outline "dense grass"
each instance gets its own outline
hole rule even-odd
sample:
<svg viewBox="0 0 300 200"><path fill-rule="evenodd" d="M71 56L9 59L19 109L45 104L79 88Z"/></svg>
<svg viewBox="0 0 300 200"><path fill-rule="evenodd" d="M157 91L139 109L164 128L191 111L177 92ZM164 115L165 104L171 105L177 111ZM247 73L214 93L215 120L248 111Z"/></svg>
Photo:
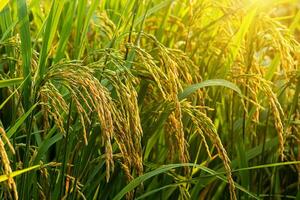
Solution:
<svg viewBox="0 0 300 200"><path fill-rule="evenodd" d="M0 0L0 155L1 159L0 194L1 199L143 199L298 199L300 195L300 92L300 37L300 3L296 0L145 0L10 0Z"/></svg>

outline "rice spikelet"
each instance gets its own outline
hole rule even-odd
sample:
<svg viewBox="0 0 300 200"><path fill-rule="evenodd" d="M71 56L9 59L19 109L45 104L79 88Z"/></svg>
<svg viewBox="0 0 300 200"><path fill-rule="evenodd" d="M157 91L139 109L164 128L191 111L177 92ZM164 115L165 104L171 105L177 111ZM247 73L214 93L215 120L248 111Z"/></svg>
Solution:
<svg viewBox="0 0 300 200"><path fill-rule="evenodd" d="M1 159L3 166L4 170L4 174L8 176L8 180L7 181L9 189L10 189L13 191L14 197L16 200L18 199L18 195L17 188L16 184L13 178L10 177L11 172L12 174L12 170L11 168L9 159L6 151L4 145L2 138L4 139L13 153L14 154L15 152L13 147L9 140L6 136L6 134L5 130L1 127L0 128L0 133L2 137L0 139L0 151Z"/></svg>

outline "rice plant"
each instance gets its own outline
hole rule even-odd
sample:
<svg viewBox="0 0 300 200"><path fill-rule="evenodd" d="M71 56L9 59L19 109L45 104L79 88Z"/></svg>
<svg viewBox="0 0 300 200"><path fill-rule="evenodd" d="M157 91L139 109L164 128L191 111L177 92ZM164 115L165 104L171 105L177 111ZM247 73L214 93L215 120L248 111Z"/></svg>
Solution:
<svg viewBox="0 0 300 200"><path fill-rule="evenodd" d="M114 199L270 199L300 199L300 44L300 4L297 0L72 0L0 0L0 199Z"/></svg>

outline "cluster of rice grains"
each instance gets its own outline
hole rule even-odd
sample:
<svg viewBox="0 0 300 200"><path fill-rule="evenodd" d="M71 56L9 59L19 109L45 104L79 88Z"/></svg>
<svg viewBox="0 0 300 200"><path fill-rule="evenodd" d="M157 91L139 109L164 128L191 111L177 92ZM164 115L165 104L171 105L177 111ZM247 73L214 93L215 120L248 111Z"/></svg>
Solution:
<svg viewBox="0 0 300 200"><path fill-rule="evenodd" d="M160 118L163 113L169 113L164 126L165 128L164 134L169 148L169 158L173 163L177 159L183 163L189 161L189 153L186 139L191 131L194 129L200 134L206 147L208 155L212 156L205 138L208 137L217 148L219 156L223 161L230 187L230 194L232 199L236 199L234 182L231 176L230 160L224 147L212 122L203 111L203 106L193 106L185 100L179 102L178 95L184 86L196 83L201 82L201 78L198 69L192 61L181 51L173 49L167 48L160 43L153 37L149 35L143 35L147 45L144 49L133 45L129 45L132 50L136 53L135 58L136 60L132 70L138 75L142 77L147 77L154 82L149 86L149 92L146 96L145 104L153 109L152 103L157 105L157 102L161 102L161 106L156 107L156 112L152 112L153 121L151 123L155 124ZM191 128L183 127L183 114L187 114L191 119L192 123ZM190 99L201 104L204 95L200 90Z"/></svg>
<svg viewBox="0 0 300 200"><path fill-rule="evenodd" d="M185 113L190 117L193 124L191 131L194 129L195 132L201 135L208 154L211 158L211 154L207 143L205 137L205 135L212 141L213 145L217 148L218 154L218 155L223 162L223 164L227 174L227 177L230 188L230 195L231 199L236 199L235 188L234 182L232 177L230 164L230 160L224 147L215 127L213 123L210 118L206 116L206 114L200 111L201 107L193 106L188 102L184 101L182 103L182 108L184 113Z"/></svg>
<svg viewBox="0 0 300 200"><path fill-rule="evenodd" d="M113 125L114 121L112 112L115 110L113 103L106 88L100 84L100 83L93 75L93 71L79 62L68 62L64 63L60 63L54 66L52 66L46 74L42 84L38 92L38 96L40 98L43 109L45 129L49 124L49 116L51 116L56 125L61 131L63 133L65 133L64 122L65 114L69 113L67 102L59 91L67 90L69 93L75 107L81 123L83 131L83 138L85 143L87 144L88 138L86 127L89 124L91 124L90 113L94 112L100 122L102 133L101 133L103 144L104 142L106 153L107 181L109 178L109 170L113 167L112 144L111 140L113 136L114 129Z"/></svg>
<svg viewBox="0 0 300 200"><path fill-rule="evenodd" d="M53 121L62 133L66 132L64 126L66 114L69 114L66 96L62 95L69 91L70 99L73 103L81 125L82 125L83 137L85 144L87 144L89 135L86 127L91 125L93 114L97 116L95 122L99 121L101 128L101 136L105 146L107 181L109 181L110 173L114 167L114 159L120 159L122 167L129 181L133 179L131 170L135 169L137 175L142 175L143 169L141 151L141 142L142 132L137 101L137 94L133 85L135 81L135 79L124 66L124 62L117 57L110 56L106 61L106 65L111 65L119 69L114 71L108 67L104 69L103 65L104 61L101 59L84 67L83 62L62 62L52 66L46 74L38 93L38 97L40 98L44 117L44 131L49 127L49 119ZM121 156L117 155L113 156L112 147L113 139L118 144ZM112 94L102 85L110 84L113 88ZM99 75L99 79L95 78ZM123 69L123 71L117 72Z"/></svg>
<svg viewBox="0 0 300 200"><path fill-rule="evenodd" d="M11 189L13 191L14 197L6 197L9 198L13 198L17 200L18 198L18 194L16 184L14 180L10 175L12 172L12 171L9 158L8 157L7 152L5 148L5 142L9 147L9 148L14 155L15 153L15 151L12 145L6 135L6 134L5 130L1 127L0 128L0 135L1 133L0 142L0 150L1 162L3 169L4 174L8 177L7 182L9 189Z"/></svg>
<svg viewBox="0 0 300 200"><path fill-rule="evenodd" d="M170 15L170 19L165 22L171 27L164 30L165 40L168 45L185 50L186 54L181 51L182 56L178 55L175 51L160 44L155 39L148 35L143 49L137 47L133 47L137 52L137 59L141 61L148 60L147 64L152 63L146 70L151 73L152 78L166 100L175 103L166 123L166 133L170 144L177 144L170 147L170 156L175 154L174 148L179 150L179 160L183 162L188 159L187 147L181 119L183 113L194 113L186 109L195 110L196 107L187 106L184 110L175 95L184 86L201 81L201 77L211 76L222 77L230 80L242 88L244 94L242 103L246 119L252 118L251 126L259 123L261 111L268 107L273 118L273 123L278 136L279 145L278 152L282 161L285 159L285 149L286 141L291 133L289 126L285 123L289 108L280 104L278 97L280 91L276 90L280 85L289 83L291 73L297 71L299 63L299 45L290 33L288 28L280 23L261 8L247 7L233 1L229 7L208 1L203 1L198 4L191 0L189 10L184 16L174 16ZM208 147L203 133L207 135L217 147L219 155L224 163L230 185L231 198L235 200L234 186L230 171L230 161L215 128L209 129L203 127L205 120L197 122L195 117L190 116L194 124L198 124L197 131L201 136L208 151ZM157 32L159 28L154 26L155 17L148 19L149 26L145 26L145 30ZM283 93L287 96L293 89ZM185 55L193 60L184 60ZM213 11L215 15L210 15L208 11ZM210 17L210 22L204 21ZM199 98L196 102L201 105ZM204 93L199 96L203 99ZM184 23L185 19L190 23ZM143 67L148 66L144 63ZM226 100L233 101L231 98Z"/></svg>
<svg viewBox="0 0 300 200"><path fill-rule="evenodd" d="M253 37L253 35L246 35L244 40L243 40L236 59L232 65L231 72L229 75L230 78L244 89L245 94L244 101L245 111L255 124L260 122L260 111L265 109L265 107L270 108L270 112L273 116L274 125L277 132L278 133L279 145L278 151L282 161L284 160L284 147L286 139L289 134L288 128L285 124L287 113L283 111L288 108L282 109L286 105L281 105L278 100L279 92L284 92L277 89L284 84L288 84L290 79L289 74L297 70L299 59L295 56L299 53L299 49L295 48L300 45L293 38L288 29L262 12L263 13L257 13L253 21L258 21L255 19L260 19L258 23L251 23L250 28L257 37ZM254 108L255 112L251 114L247 112L252 108L248 106L250 102ZM289 90L283 94L288 95ZM269 102L266 106L265 102Z"/></svg>
<svg viewBox="0 0 300 200"><path fill-rule="evenodd" d="M166 18L164 13L148 14L140 31L132 29L128 32L122 20L117 24L111 14L96 9L94 18L90 24L86 42L86 49L80 49L84 54L81 61L60 60L51 64L47 69L40 83L33 82L34 101L40 103L41 112L36 112L43 123L40 128L45 134L55 126L59 132L65 135L80 131L83 144L88 145L89 138L95 131L99 131L96 142L101 141L99 145L103 151L106 165L106 182L110 181L117 165L121 167L126 178L126 183L143 174L149 161L158 165L170 163L189 163L193 154L190 139L194 133L198 134L207 154L202 157L212 162L217 155L222 162L226 174L231 199L237 199L231 167L231 162L226 150L227 141L223 141L222 128L217 118L217 109L216 102L241 102L237 106L242 107L234 110L228 107L228 113L233 114L232 121L245 120L250 128L245 137L252 144L252 138L257 138L254 127L261 123L263 112L267 109L271 116L270 123L278 137L278 153L282 161L288 157L297 160L300 154L289 153L285 147L289 138L300 146L299 124L295 123L299 116L299 102L293 102L294 106L281 105L278 95L287 96L299 93L299 61L300 57L299 46L287 28L262 10L237 3L242 1L233 0L220 2L207 0L197 1L190 0L185 2L177 1L171 2ZM198 90L184 99L180 99L180 94L188 86L201 82L207 79L225 79L237 84L244 95L223 95L222 90L211 88ZM0 151L4 174L9 175L12 171L4 144L8 145L13 154L14 150L4 130L0 126ZM14 193L14 198L18 198L15 181L8 176L8 186ZM36 72L37 53L33 49L32 70ZM68 170L66 188L69 188L69 182L76 179ZM194 176L188 167L183 171L187 178ZM158 134L157 144L149 144L149 138L153 139ZM132 200L134 192L128 192L127 198ZM152 146L157 145L162 152L158 152ZM83 188L79 179L76 187ZM70 43L75 35L70 32ZM162 21L162 25L157 27L157 21ZM47 175L46 168L40 171ZM65 122L69 115L70 124ZM287 99L288 105L294 100ZM69 45L66 51L72 52ZM83 199L85 195L78 190ZM277 88L283 88L280 92Z"/></svg>

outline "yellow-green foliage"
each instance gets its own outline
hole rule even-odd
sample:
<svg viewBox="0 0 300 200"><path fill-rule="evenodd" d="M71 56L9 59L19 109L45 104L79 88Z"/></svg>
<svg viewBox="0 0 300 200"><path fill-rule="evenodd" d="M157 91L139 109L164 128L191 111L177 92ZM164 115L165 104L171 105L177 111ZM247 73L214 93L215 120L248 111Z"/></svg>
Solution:
<svg viewBox="0 0 300 200"><path fill-rule="evenodd" d="M299 62L300 58L299 32L300 28L300 2L295 0L115 0L13 0L0 2L0 152L1 172L0 199L216 199L272 199L299 198L300 175L300 134L300 80Z"/></svg>

